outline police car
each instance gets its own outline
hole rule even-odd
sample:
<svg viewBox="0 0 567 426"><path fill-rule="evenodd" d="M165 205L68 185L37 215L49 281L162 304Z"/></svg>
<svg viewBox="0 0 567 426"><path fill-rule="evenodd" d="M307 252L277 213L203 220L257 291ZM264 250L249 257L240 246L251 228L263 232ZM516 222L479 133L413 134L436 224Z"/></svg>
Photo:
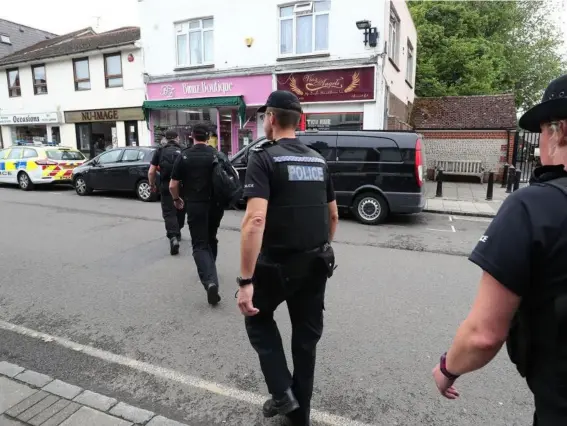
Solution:
<svg viewBox="0 0 567 426"><path fill-rule="evenodd" d="M27 191L40 184L65 183L71 183L73 169L84 163L86 159L82 153L76 149L54 145L20 143L5 149L0 149L0 184L17 184L23 190Z"/></svg>

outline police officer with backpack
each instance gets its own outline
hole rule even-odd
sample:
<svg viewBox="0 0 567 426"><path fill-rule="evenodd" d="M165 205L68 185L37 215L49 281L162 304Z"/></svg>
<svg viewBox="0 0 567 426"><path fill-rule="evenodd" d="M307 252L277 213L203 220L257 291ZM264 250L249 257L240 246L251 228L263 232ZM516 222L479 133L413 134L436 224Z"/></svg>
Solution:
<svg viewBox="0 0 567 426"><path fill-rule="evenodd" d="M153 190L159 190L160 194L162 213L165 224L166 231L166 235L170 243L170 255L177 255L179 251L181 236L181 230L184 226L185 216L185 210L176 208L169 190L169 186L174 164L182 149L179 140L178 134L174 131L168 130L165 135L167 141L155 151L148 174L148 180ZM160 188L156 188L156 178L158 167L160 174Z"/></svg>
<svg viewBox="0 0 567 426"><path fill-rule="evenodd" d="M483 270L477 297L470 313L459 329L450 350L443 355L432 373L441 395L454 400L460 395L453 385L460 375L480 369L494 358L505 342L510 358L533 392L535 404L534 425L541 426L567 425L567 172L567 74L550 83L544 94L542 102L527 111L519 120L520 127L531 132L540 133L540 151L542 166L534 170L529 186L516 191L507 198L469 258Z"/></svg>
<svg viewBox="0 0 567 426"><path fill-rule="evenodd" d="M225 210L216 201L213 196L213 173L216 159L220 157L226 157L207 144L209 137L209 129L207 125L197 124L192 128L193 146L184 149L174 165L169 189L173 198L174 204L179 209L186 208L193 251L193 256L201 282L207 293L208 304L215 306L220 302L219 285L216 263L218 248L217 232ZM183 184L184 200L180 197L180 189Z"/></svg>
<svg viewBox="0 0 567 426"><path fill-rule="evenodd" d="M314 380L316 346L322 334L325 287L327 280L333 273L335 261L331 243L339 220L333 187L325 159L296 138L295 132L303 110L297 97L288 91L275 91L269 96L266 105L258 111L264 113L264 129L268 140L253 149L248 161L244 192L247 203L241 234L241 275L238 279L238 306L245 319L246 328L251 344L259 355L260 363L271 397L263 406L264 417L287 416L295 426L310 426L310 409ZM273 317L275 309L285 301L287 305L292 325L292 352L294 371L289 373L280 335Z"/></svg>

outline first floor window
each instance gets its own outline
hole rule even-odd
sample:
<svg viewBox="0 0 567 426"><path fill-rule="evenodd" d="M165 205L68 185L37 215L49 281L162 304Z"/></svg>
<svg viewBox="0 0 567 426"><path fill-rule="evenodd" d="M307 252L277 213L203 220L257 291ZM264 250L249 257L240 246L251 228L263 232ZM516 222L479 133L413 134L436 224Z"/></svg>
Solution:
<svg viewBox="0 0 567 426"><path fill-rule="evenodd" d="M123 86L122 68L121 61L121 56L120 52L115 54L106 55L104 56L105 64L105 82L107 88L118 87Z"/></svg>
<svg viewBox="0 0 567 426"><path fill-rule="evenodd" d="M45 65L36 65L32 67L32 73L34 92L35 95L44 94L48 93L47 87L46 74L46 69Z"/></svg>
<svg viewBox="0 0 567 426"><path fill-rule="evenodd" d="M407 63L406 76L406 80L409 84L413 85L414 71L414 49L412 45L408 39L407 46Z"/></svg>
<svg viewBox="0 0 567 426"><path fill-rule="evenodd" d="M9 93L9 97L21 97L21 90L19 73L19 69L15 69L11 69L7 70L8 87Z"/></svg>
<svg viewBox="0 0 567 426"><path fill-rule="evenodd" d="M299 3L294 5L280 7L279 14L280 47L278 52L282 55L290 55L295 54L299 55L327 51L329 48L329 23L330 1L320 1L303 3Z"/></svg>
<svg viewBox="0 0 567 426"><path fill-rule="evenodd" d="M214 33L214 18L208 18L204 19L198 19L176 24L176 66L193 66L213 63L214 59L213 53L214 53L213 39Z"/></svg>

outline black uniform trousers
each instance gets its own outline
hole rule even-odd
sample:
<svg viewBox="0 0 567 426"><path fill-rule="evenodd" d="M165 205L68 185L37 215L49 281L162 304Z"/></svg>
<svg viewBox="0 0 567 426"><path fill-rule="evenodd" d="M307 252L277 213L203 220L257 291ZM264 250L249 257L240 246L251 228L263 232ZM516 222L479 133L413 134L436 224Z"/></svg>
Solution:
<svg viewBox="0 0 567 426"><path fill-rule="evenodd" d="M193 256L201 283L206 287L212 283L219 284L216 266L216 262L218 250L218 243L217 234L220 223L224 214L224 210L213 203L209 202L186 202L186 208L190 233L192 242Z"/></svg>
<svg viewBox="0 0 567 426"><path fill-rule="evenodd" d="M180 237L181 233L180 232L184 226L185 218L185 209L178 210L174 205L172 196L169 190L169 181L164 181L160 187L160 196L162 215L164 220L167 238L170 239L174 237Z"/></svg>
<svg viewBox="0 0 567 426"><path fill-rule="evenodd" d="M284 262L274 263L261 254L255 269L253 305L260 310L257 315L245 318L246 329L251 343L259 356L261 367L269 392L276 398L284 393L290 386L301 407L289 416L295 425L309 425L311 400L313 391L314 376L316 357L316 346L322 336L324 300L327 278L326 270L315 258L310 265L295 272L289 271ZM274 310L286 300L292 326L292 354L294 370L293 375L289 372L279 331L273 317Z"/></svg>

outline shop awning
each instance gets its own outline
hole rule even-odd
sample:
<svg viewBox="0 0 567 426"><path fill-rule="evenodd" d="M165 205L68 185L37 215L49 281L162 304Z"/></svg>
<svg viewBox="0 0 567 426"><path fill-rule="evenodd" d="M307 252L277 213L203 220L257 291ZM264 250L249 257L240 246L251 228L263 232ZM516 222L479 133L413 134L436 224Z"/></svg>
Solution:
<svg viewBox="0 0 567 426"><path fill-rule="evenodd" d="M168 100L144 101L143 106L146 121L149 121L149 112L152 110L176 109L189 108L216 108L223 107L238 106L238 113L241 125L246 121L246 105L241 96L227 96L225 97L197 98L198 99L178 99Z"/></svg>

